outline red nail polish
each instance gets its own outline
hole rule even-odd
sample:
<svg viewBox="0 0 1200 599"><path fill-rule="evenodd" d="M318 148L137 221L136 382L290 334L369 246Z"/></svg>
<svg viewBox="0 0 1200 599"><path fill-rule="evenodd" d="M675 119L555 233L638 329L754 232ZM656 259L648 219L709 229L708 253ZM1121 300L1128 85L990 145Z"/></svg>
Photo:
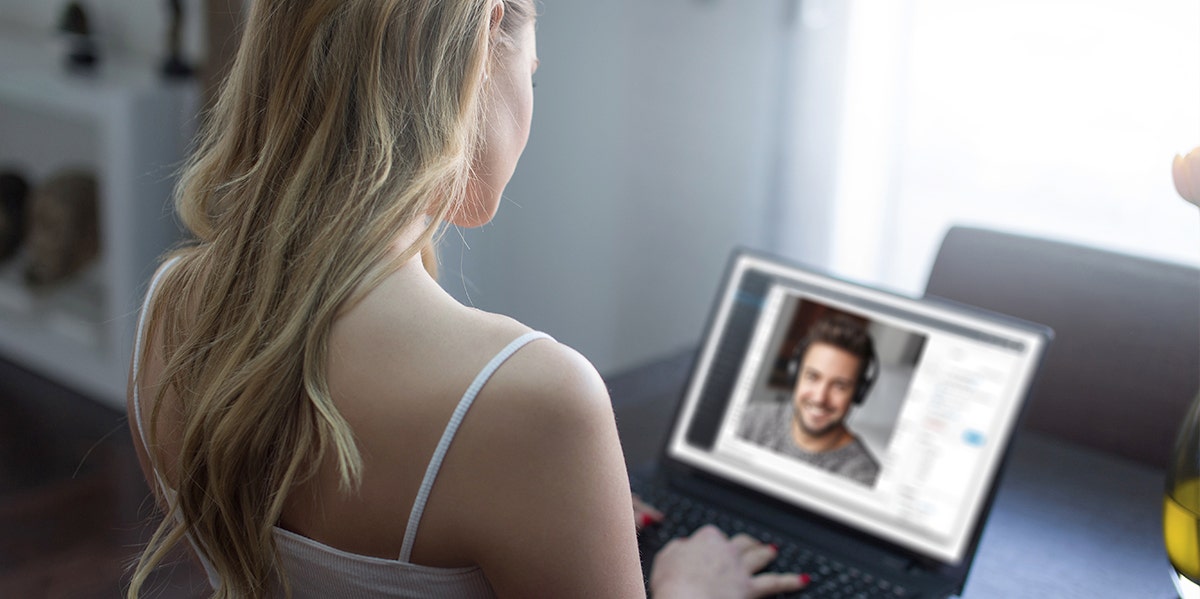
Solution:
<svg viewBox="0 0 1200 599"><path fill-rule="evenodd" d="M647 527L653 523L653 518L647 513L643 513L640 517L640 527Z"/></svg>
<svg viewBox="0 0 1200 599"><path fill-rule="evenodd" d="M807 574L801 574L799 577L800 584L803 586L807 586L811 581L811 577Z"/></svg>
<svg viewBox="0 0 1200 599"><path fill-rule="evenodd" d="M778 552L778 548L776 544L772 543L768 545L772 551L777 553Z"/></svg>

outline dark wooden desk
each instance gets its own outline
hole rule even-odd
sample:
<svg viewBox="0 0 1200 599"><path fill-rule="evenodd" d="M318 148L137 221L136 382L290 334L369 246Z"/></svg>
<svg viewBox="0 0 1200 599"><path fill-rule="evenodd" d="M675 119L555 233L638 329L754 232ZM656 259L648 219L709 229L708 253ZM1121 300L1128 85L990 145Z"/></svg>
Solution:
<svg viewBox="0 0 1200 599"><path fill-rule="evenodd" d="M1161 535L1162 495L1165 473L1147 466L1030 432L1019 433L963 595L964 599L1052 598L1056 599L1175 598ZM607 378L627 461L632 466L646 463L658 453L690 367L692 353L688 352Z"/></svg>

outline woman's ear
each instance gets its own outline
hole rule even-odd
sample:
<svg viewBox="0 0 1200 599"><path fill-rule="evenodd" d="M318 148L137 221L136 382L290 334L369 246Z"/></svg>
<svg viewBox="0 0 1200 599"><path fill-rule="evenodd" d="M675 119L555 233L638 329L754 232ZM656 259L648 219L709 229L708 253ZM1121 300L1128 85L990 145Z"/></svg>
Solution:
<svg viewBox="0 0 1200 599"><path fill-rule="evenodd" d="M490 19L489 30L491 35L494 36L499 33L500 26L503 20L505 10L503 0L495 0L490 11Z"/></svg>
<svg viewBox="0 0 1200 599"><path fill-rule="evenodd" d="M484 44L482 77L482 81L486 82L488 78L488 71L490 67L492 47L495 40L500 33L500 26L503 20L505 12L504 0L491 0L491 7L489 10L489 24L486 39Z"/></svg>

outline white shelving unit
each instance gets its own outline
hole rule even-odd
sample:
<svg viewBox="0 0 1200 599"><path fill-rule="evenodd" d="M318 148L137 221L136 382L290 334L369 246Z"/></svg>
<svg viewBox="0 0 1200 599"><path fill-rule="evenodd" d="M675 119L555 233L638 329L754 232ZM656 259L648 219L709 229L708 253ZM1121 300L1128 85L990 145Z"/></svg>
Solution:
<svg viewBox="0 0 1200 599"><path fill-rule="evenodd" d="M198 97L195 83L165 81L152 63L104 56L95 73L70 73L63 67L63 50L55 39L25 37L11 31L0 31L0 169L13 168L27 178L32 188L59 169L81 167L96 173L99 186L101 254L84 272L63 283L33 290L23 282L21 256L0 263L0 355L119 409L124 409L126 378L141 297L159 256L181 238L172 214L171 196L177 172L194 129Z"/></svg>

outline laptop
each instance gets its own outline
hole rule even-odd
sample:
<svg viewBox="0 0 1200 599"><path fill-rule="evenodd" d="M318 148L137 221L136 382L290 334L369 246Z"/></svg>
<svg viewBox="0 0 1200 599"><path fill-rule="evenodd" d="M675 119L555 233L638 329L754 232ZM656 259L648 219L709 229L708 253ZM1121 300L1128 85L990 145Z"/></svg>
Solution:
<svg viewBox="0 0 1200 599"><path fill-rule="evenodd" d="M632 475L634 491L667 514L667 521L639 532L645 572L665 542L712 522L730 535L744 532L779 547L778 558L767 570L807 573L812 582L795 597L948 597L961 594L1026 399L1053 333L1043 326L941 300L912 298L846 281L758 252L739 248L731 258L698 355L660 456L652 467ZM860 339L858 345L842 343L846 337Z"/></svg>

